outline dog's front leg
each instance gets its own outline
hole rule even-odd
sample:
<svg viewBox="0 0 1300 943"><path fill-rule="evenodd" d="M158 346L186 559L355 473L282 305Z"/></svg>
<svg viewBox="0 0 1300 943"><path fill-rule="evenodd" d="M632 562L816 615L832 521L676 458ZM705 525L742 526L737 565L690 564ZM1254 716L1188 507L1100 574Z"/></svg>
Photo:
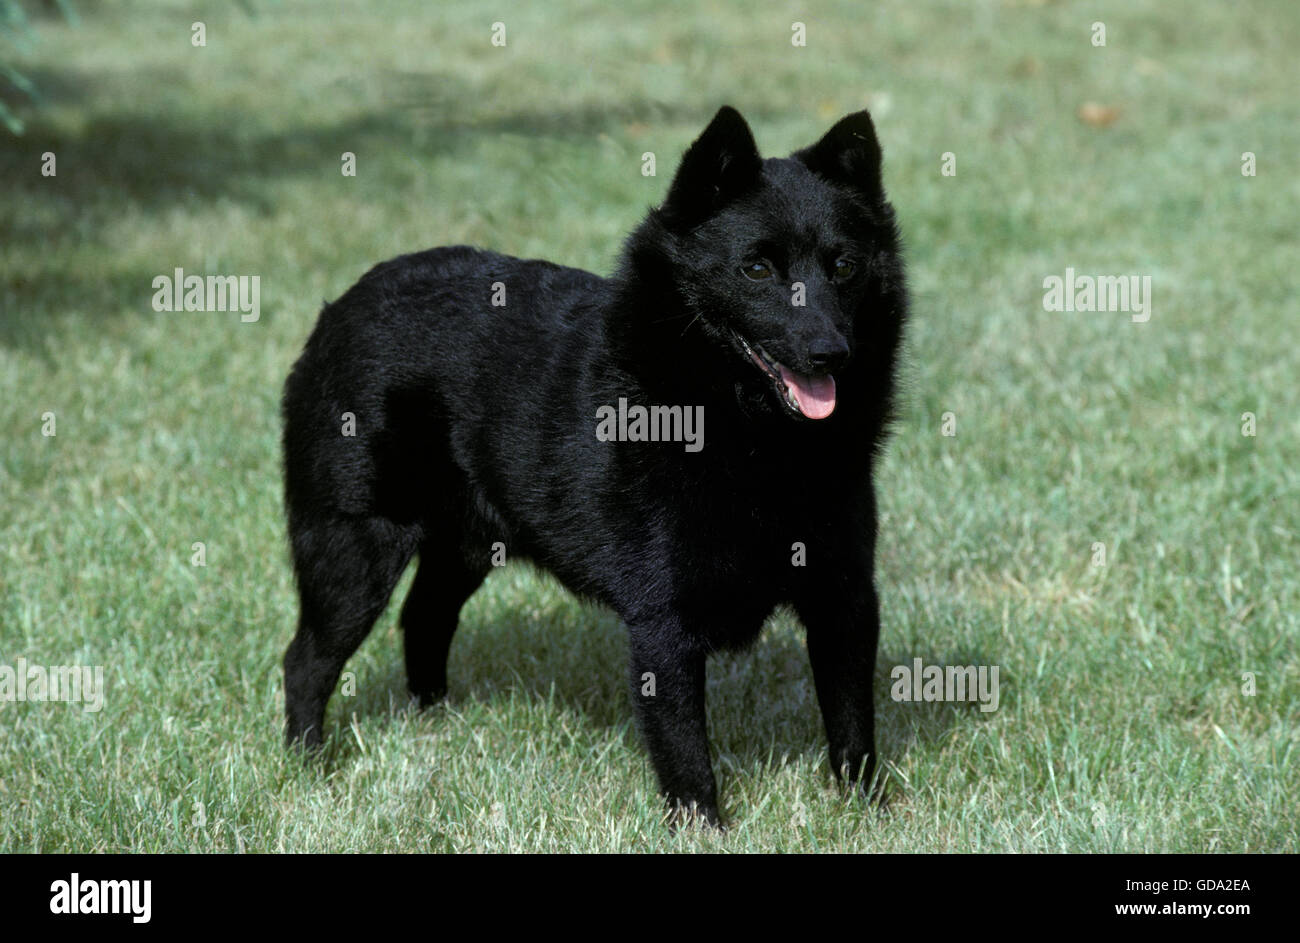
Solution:
<svg viewBox="0 0 1300 943"><path fill-rule="evenodd" d="M828 737L832 770L838 779L857 784L864 793L869 786L877 759L874 736L873 682L879 631L879 608L877 596L869 574L847 594L813 594L796 606L807 631L807 643L817 695Z"/></svg>
<svg viewBox="0 0 1300 943"><path fill-rule="evenodd" d="M697 819L712 825L720 825L716 786L710 761L705 708L705 647L673 622L631 625L631 687L638 717L663 794L667 798L674 825Z"/></svg>

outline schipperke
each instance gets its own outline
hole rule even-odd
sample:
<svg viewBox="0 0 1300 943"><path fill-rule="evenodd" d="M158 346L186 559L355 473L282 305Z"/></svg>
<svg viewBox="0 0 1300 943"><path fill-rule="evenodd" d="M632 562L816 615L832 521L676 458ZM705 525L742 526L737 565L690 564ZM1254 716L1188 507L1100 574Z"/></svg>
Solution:
<svg viewBox="0 0 1300 943"><path fill-rule="evenodd" d="M401 615L409 690L424 705L446 695L446 658L462 605L501 558L532 560L577 594L613 608L630 630L630 692L671 816L720 821L706 729L705 662L711 651L749 646L776 605L790 604L802 621L835 774L864 791L875 766L873 680L879 622L872 564L877 526L872 474L886 433L907 299L895 214L881 186L881 149L867 111L843 117L819 142L786 158L762 158L741 114L724 106L686 152L665 200L630 234L611 278L539 260L523 260L463 246L432 249L379 264L335 302L326 305L286 383L283 402L286 506L302 616L284 660L288 741L311 748L321 744L324 710L346 661L365 638L413 555L420 563Z"/></svg>

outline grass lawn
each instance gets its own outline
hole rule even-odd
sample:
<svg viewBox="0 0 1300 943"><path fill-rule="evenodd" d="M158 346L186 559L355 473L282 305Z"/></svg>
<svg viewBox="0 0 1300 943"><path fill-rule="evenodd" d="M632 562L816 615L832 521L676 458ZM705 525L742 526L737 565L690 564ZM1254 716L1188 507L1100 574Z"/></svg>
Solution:
<svg viewBox="0 0 1300 943"><path fill-rule="evenodd" d="M1293 48L1300 7L1282 2L1184 5L1127 1L758 5L633 2L328 4L255 0L252 16L236 4L84 2L80 24L38 20L32 47L13 61L45 94L22 136L0 140L0 665L103 665L106 689L101 712L66 703L0 703L0 851L1296 851L1300 803L1300 499L1300 358L1296 357L1300 124ZM808 145L844 113L870 106L884 145L886 182L904 228L915 294L902 411L881 479L879 743L895 799L884 812L846 803L833 788L801 630L789 615L774 617L753 652L711 661L709 722L729 832L668 832L625 688L626 641L618 621L522 566L496 571L467 607L451 654L449 702L424 714L408 707L395 604L351 663L356 692L334 695L325 765L306 768L283 752L281 657L297 617L281 509L278 395L319 308L378 260L436 244L467 243L609 272L623 236L663 194L682 150L723 102L744 112L766 154ZM1000 709L891 701L889 670L920 656L926 663L1000 665ZM260 275L262 315L153 311L151 280L175 270ZM1043 279L1081 273L1151 275L1152 316L1043 310ZM191 23L206 16L206 48L191 46ZM807 47L791 46L793 21L807 23ZM658 177L641 176L643 152L656 153ZM506 23L507 46L490 44L493 20ZM342 152L356 154L356 177L340 173ZM1242 152L1256 154L1257 177L1242 175ZM56 154L57 176L40 175L43 153ZM1092 22L1106 23L1106 46L1092 45Z"/></svg>

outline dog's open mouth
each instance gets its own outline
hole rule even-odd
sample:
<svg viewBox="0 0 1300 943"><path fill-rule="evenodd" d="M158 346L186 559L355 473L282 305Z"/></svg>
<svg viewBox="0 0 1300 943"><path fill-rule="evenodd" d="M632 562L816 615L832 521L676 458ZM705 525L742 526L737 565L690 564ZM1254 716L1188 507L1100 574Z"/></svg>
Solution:
<svg viewBox="0 0 1300 943"><path fill-rule="evenodd" d="M738 334L734 335L752 361L772 380L778 395L786 407L796 414L811 419L824 419L832 413L836 404L836 385L833 376L809 376L796 373L769 356L760 345L749 343Z"/></svg>

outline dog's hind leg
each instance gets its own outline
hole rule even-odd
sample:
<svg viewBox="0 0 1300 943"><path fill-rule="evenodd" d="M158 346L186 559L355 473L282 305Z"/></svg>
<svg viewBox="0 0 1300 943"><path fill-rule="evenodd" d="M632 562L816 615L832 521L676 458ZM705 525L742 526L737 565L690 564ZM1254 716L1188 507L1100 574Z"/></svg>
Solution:
<svg viewBox="0 0 1300 943"><path fill-rule="evenodd" d="M419 547L420 558L415 580L404 604L401 615L409 690L423 708L443 698L447 692L446 665L450 644L457 627L460 609L481 583L488 569L466 561L455 547L455 543L440 535L435 539L428 539Z"/></svg>
<svg viewBox="0 0 1300 943"><path fill-rule="evenodd" d="M284 657L285 680L286 740L312 749L322 743L324 710L347 659L353 655L385 607L395 585L414 552L419 537L411 528L398 525L380 517L362 518L335 518L291 529L296 572L302 611L297 632Z"/></svg>

